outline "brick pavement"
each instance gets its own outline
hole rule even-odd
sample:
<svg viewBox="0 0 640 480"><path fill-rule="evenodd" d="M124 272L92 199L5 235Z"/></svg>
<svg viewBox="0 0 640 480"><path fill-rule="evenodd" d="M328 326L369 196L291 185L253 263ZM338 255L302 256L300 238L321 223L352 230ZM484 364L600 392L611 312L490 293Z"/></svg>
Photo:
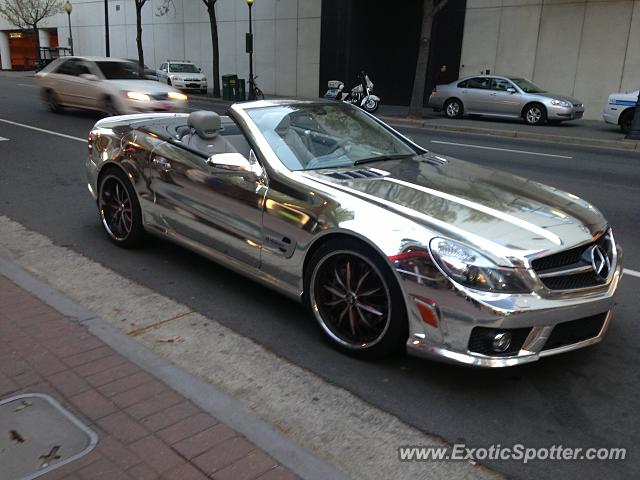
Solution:
<svg viewBox="0 0 640 480"><path fill-rule="evenodd" d="M80 324L65 317L4 277L0 275L0 399L23 393L44 393L52 396L94 430L99 438L97 446L90 454L40 477L47 480L149 479L182 480L212 479L219 480L289 480L297 477L241 435L205 412L115 351L91 334Z"/></svg>

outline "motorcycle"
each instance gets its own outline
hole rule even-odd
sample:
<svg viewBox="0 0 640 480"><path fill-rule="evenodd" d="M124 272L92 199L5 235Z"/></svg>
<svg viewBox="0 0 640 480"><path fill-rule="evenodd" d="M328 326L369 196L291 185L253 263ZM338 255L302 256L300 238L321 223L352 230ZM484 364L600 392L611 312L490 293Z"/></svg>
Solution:
<svg viewBox="0 0 640 480"><path fill-rule="evenodd" d="M359 107L370 113L374 113L379 108L380 98L373 94L374 85L366 73L363 71L358 74L359 84L355 86L349 91L345 91L345 85L342 81L336 80L332 80L328 82L328 89L324 96L327 99L341 101L350 103Z"/></svg>

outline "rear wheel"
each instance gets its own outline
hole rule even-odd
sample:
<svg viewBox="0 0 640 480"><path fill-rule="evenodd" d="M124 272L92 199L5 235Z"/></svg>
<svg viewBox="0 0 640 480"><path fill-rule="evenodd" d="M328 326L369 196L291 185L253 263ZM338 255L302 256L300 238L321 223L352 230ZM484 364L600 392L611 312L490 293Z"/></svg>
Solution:
<svg viewBox="0 0 640 480"><path fill-rule="evenodd" d="M208 89L204 88L200 90L200 93L203 94L207 94L207 90Z"/></svg>
<svg viewBox="0 0 640 480"><path fill-rule="evenodd" d="M112 97L107 97L104 99L103 106L103 113L107 116L114 116L119 115L119 113L114 101Z"/></svg>
<svg viewBox="0 0 640 480"><path fill-rule="evenodd" d="M526 123L530 125L543 125L547 120L547 114L546 110L544 106L536 103L527 106L523 112L523 116Z"/></svg>
<svg viewBox="0 0 640 480"><path fill-rule="evenodd" d="M135 191L128 178L122 171L116 168L112 168L100 178L98 189L98 207L102 225L109 238L117 245L126 248L134 248L140 245L144 235L144 229L142 225L142 216L140 206Z"/></svg>
<svg viewBox="0 0 640 480"><path fill-rule="evenodd" d="M630 132L632 125L635 109L629 109L624 111L621 116L619 122L622 133L626 134Z"/></svg>
<svg viewBox="0 0 640 480"><path fill-rule="evenodd" d="M444 106L444 112L446 117L451 118L461 118L463 114L463 105L461 101L457 99L449 99Z"/></svg>
<svg viewBox="0 0 640 480"><path fill-rule="evenodd" d="M48 107L50 111L55 113L59 112L61 108L57 94L52 90L47 90L45 99Z"/></svg>
<svg viewBox="0 0 640 480"><path fill-rule="evenodd" d="M374 250L358 241L349 239L335 239L321 246L313 256L305 272L305 302L332 345L343 352L360 357L375 358L401 351L405 346L408 335L407 315L403 295L390 268Z"/></svg>

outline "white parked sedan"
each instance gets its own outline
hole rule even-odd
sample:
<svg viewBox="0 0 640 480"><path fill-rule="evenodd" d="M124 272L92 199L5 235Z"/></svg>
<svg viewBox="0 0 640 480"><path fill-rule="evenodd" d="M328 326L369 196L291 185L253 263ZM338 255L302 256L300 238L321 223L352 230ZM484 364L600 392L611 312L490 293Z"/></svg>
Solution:
<svg viewBox="0 0 640 480"><path fill-rule="evenodd" d="M189 61L179 60L167 60L157 71L157 76L159 80L182 90L196 90L203 94L207 94L207 78L196 65Z"/></svg>
<svg viewBox="0 0 640 480"><path fill-rule="evenodd" d="M187 104L188 97L176 89L156 81L149 80L140 75L137 65L129 61L103 57L65 57L55 60L36 75L36 82L40 87L42 96L52 112L66 106L101 111L109 115L149 112L183 110Z"/></svg>
<svg viewBox="0 0 640 480"><path fill-rule="evenodd" d="M608 101L603 110L603 118L605 122L610 124L619 125L623 133L628 133L631 127L634 115L637 99L638 99L639 91L637 90L633 92L628 92L614 93L609 96Z"/></svg>

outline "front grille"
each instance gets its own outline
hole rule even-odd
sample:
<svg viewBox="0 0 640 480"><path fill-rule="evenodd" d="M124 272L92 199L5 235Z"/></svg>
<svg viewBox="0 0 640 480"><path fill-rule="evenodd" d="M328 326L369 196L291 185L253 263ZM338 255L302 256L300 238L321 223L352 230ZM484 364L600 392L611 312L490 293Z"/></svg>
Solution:
<svg viewBox="0 0 640 480"><path fill-rule="evenodd" d="M607 280L597 276L594 271L570 275L565 275L556 277L540 278L546 287L552 290L567 290L585 288L606 284Z"/></svg>
<svg viewBox="0 0 640 480"><path fill-rule="evenodd" d="M508 356L517 354L520 350L531 330L530 326L526 328L506 329L500 329L481 327L474 327L471 334L468 345L468 351L489 356ZM511 344L507 350L503 352L494 352L492 345L495 336L500 333L510 333L512 336Z"/></svg>
<svg viewBox="0 0 640 480"><path fill-rule="evenodd" d="M531 263L532 267L539 277L542 283L550 290L569 290L599 286L607 284L610 277L610 273L615 267L613 253L615 249L612 236L609 232L594 242L573 248L545 257L534 259ZM609 268L598 275L593 268L592 251L596 246L600 247L609 261Z"/></svg>
<svg viewBox="0 0 640 480"><path fill-rule="evenodd" d="M573 344L596 337L602 329L608 312L603 313L580 319L562 323L555 326L544 347L543 350L549 350Z"/></svg>

